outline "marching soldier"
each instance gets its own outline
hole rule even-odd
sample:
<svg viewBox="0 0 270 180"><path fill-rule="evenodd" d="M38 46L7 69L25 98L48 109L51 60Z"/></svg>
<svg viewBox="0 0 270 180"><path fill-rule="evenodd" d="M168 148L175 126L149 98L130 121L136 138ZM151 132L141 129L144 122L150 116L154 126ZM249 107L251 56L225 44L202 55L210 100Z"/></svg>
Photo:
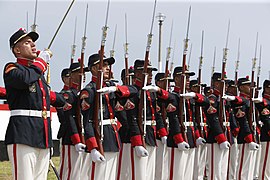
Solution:
<svg viewBox="0 0 270 180"><path fill-rule="evenodd" d="M80 68L80 64L77 62L71 64L69 70L69 74L71 85L67 90L63 90L62 93L68 104L64 109L63 107L64 115L64 121L66 125L65 130L62 136L62 146L61 153L62 157L60 167L60 178L65 179L80 179L81 174L82 160L82 155L80 152L85 152L85 145L83 144L79 134L78 129L77 117L79 112L78 111L77 106L78 99L77 95L79 91L78 89L80 78L79 74Z"/></svg>
<svg viewBox="0 0 270 180"><path fill-rule="evenodd" d="M148 76L146 80L146 86L144 87L142 83L142 79L143 75L142 73L144 66L144 60L136 60L134 63L134 85L138 91L144 90L146 95L146 117L146 121L144 125L143 123L144 129L145 137L143 137L140 131L139 127L142 124L138 124L139 100L139 93L131 98L130 97L125 105L127 110L128 119L130 119L131 123L131 147L132 145L131 155L132 167L134 167L132 170L132 178L145 180L146 179L154 179L155 175L156 151L156 136L161 136L162 141L166 141L167 137L167 132L161 119L156 111L156 100L157 94L161 96L167 93L167 92L155 86L150 86L152 78L152 71L156 71L157 69L148 64L147 68L147 72ZM145 148L144 146L142 138L144 138L145 142Z"/></svg>
<svg viewBox="0 0 270 180"><path fill-rule="evenodd" d="M265 80L263 84L263 89L262 98L255 98L254 101L255 105L256 103L256 108L258 109L260 121L262 122L261 133L261 155L259 171L259 179L268 179L270 176L270 165L268 161L269 161L270 157L269 151L270 131L270 82L269 80Z"/></svg>
<svg viewBox="0 0 270 180"><path fill-rule="evenodd" d="M10 37L10 47L18 62L11 62L7 64L4 69L4 80L7 93L7 99L10 110L10 118L6 133L5 142L7 146L9 158L12 165L12 172L14 179L47 179L47 175L49 166L50 149L53 145L52 140L50 112L50 104L57 106L64 106L65 102L62 96L50 90L43 75L47 68L47 63L51 58L52 54L50 50L45 50L38 53L36 48L35 43L39 36L36 32L27 33L26 30L21 28Z"/></svg>
<svg viewBox="0 0 270 180"><path fill-rule="evenodd" d="M231 96L227 95L224 97L227 101L231 101L232 108L233 108L236 119L239 124L240 129L239 132L237 139L239 152L239 156L237 170L237 179L253 179L254 168L255 164L255 150L258 150L259 146L258 144L254 142L253 136L248 122L249 111L250 103L249 98L251 82L248 78L239 78L238 81L238 88L240 92L240 96Z"/></svg>
<svg viewBox="0 0 270 180"><path fill-rule="evenodd" d="M121 125L115 117L115 113L114 108L116 104L116 100L120 98L126 98L133 95L137 93L136 89L130 86L115 86L109 79L109 66L113 64L116 60L112 57L108 58L104 58L104 63L102 68L103 74L103 83L102 81L103 88L97 90L96 85L98 72L99 60L100 62L99 54L94 54L89 57L88 65L88 69L92 72L92 80L81 92L80 96L81 102L81 106L83 117L83 122L85 134L85 139L87 150L91 152L91 156L93 163L91 169L91 179L115 179L117 170L117 161L118 153L121 147L121 141L119 136L118 131ZM94 98L96 91L102 93L102 102L101 106L102 110L100 110L103 116L103 120L99 114L100 127L101 129L102 145L104 149L104 156L97 150L98 146L97 143L98 139L95 138L93 123L93 111L95 104Z"/></svg>

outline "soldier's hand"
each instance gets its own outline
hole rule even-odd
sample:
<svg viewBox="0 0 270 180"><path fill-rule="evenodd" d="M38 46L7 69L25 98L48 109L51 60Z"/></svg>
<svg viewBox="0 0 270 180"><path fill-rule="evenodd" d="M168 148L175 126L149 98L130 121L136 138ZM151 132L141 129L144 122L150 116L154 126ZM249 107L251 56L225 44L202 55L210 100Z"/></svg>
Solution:
<svg viewBox="0 0 270 180"><path fill-rule="evenodd" d="M147 85L149 86L144 86L142 89L146 91L153 92L159 92L160 90L161 89L157 86L153 85Z"/></svg>
<svg viewBox="0 0 270 180"><path fill-rule="evenodd" d="M100 152L95 149L92 149L90 154L91 156L92 161L96 163L97 162L105 162L106 161L104 157Z"/></svg>
<svg viewBox="0 0 270 180"><path fill-rule="evenodd" d="M230 145L231 144L227 141L222 142L224 143L219 144L221 150L222 149L229 149Z"/></svg>
<svg viewBox="0 0 270 180"><path fill-rule="evenodd" d="M45 51L41 51L38 56L38 57L42 59L47 63L50 61L51 57L50 58L50 53L48 51L44 50Z"/></svg>
<svg viewBox="0 0 270 180"><path fill-rule="evenodd" d="M186 99L196 98L194 97L196 97L196 93L192 92L187 92L189 93L180 94L180 96Z"/></svg>
<svg viewBox="0 0 270 180"><path fill-rule="evenodd" d="M258 144L254 142L251 142L247 145L249 145L249 149L252 150L258 150L259 148L259 144Z"/></svg>
<svg viewBox="0 0 270 180"><path fill-rule="evenodd" d="M161 136L161 140L162 144L165 144L163 145L167 144L167 136L163 136L162 138Z"/></svg>
<svg viewBox="0 0 270 180"><path fill-rule="evenodd" d="M98 90L96 91L103 94L107 94L117 91L117 87L115 86L111 86L109 87L105 87Z"/></svg>
<svg viewBox="0 0 270 180"><path fill-rule="evenodd" d="M149 154L147 150L142 146L136 146L134 147L136 152L136 153L138 157L147 157Z"/></svg>
<svg viewBox="0 0 270 180"><path fill-rule="evenodd" d="M204 138L200 137L196 139L196 144L197 146L202 145L203 145L207 142L206 141Z"/></svg>
<svg viewBox="0 0 270 180"><path fill-rule="evenodd" d="M261 97L257 97L259 98L252 98L252 101L255 103L259 103L263 102L263 98Z"/></svg>
<svg viewBox="0 0 270 180"><path fill-rule="evenodd" d="M177 146L178 146L178 150L182 151L186 151L190 149L190 147L188 143L184 141L182 143L178 143Z"/></svg>
<svg viewBox="0 0 270 180"><path fill-rule="evenodd" d="M75 148L77 152L84 152L86 147L86 145L81 143L79 143L75 145Z"/></svg>
<svg viewBox="0 0 270 180"><path fill-rule="evenodd" d="M236 99L235 96L226 95L226 93L222 98L227 101L234 101Z"/></svg>

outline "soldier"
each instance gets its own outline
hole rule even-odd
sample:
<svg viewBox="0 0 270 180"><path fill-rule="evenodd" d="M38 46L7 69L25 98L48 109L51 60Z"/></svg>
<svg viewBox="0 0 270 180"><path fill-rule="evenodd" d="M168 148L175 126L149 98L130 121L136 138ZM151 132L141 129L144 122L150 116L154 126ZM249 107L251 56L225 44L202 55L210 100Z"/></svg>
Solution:
<svg viewBox="0 0 270 180"><path fill-rule="evenodd" d="M92 74L92 80L81 92L80 96L81 102L81 106L83 117L83 122L85 134L85 139L87 150L91 152L91 157L93 162L90 175L92 179L115 179L117 170L117 159L119 150L121 146L121 141L119 137L118 131L121 126L119 122L115 117L115 113L114 108L116 104L116 100L120 98L126 98L133 95L137 95L137 91L134 87L128 86L115 86L109 79L109 66L113 64L116 60L112 57L108 58L104 58L104 61L102 69L103 73L103 83L102 81L103 88L96 90L96 86L99 64L99 54L94 54L89 57L88 67ZM99 114L99 120L102 120L101 125L101 137L103 137L102 143L104 150L104 156L97 150L98 146L96 141L100 141L95 138L93 123L93 111L95 104L94 98L97 91L102 93L102 104L100 104L103 110L103 120Z"/></svg>
<svg viewBox="0 0 270 180"><path fill-rule="evenodd" d="M38 53L36 49L35 42L39 36L36 32L27 33L26 30L21 28L10 37L10 47L18 62L11 62L7 64L4 69L4 80L7 93L7 99L10 110L10 118L6 133L5 142L7 146L9 158L12 165L12 172L14 179L47 179L48 167L49 167L50 149L53 145L52 138L50 112L50 104L57 106L63 106L65 103L63 97L50 90L43 75L47 68L47 63L51 58L52 54L50 50L45 50Z"/></svg>
<svg viewBox="0 0 270 180"><path fill-rule="evenodd" d="M180 89L182 85L181 81L182 71L182 67L175 67L173 74L173 78L175 83L175 87L173 93L176 99L170 104L168 104L166 109L169 117L171 118L170 123L171 128L171 121L177 121L173 123L177 123L177 127L174 127L175 130L171 131L172 135L176 133L182 133L177 143L176 139L178 138L173 137L174 141L173 142L170 136L170 132L169 131L168 147L172 147L169 153L169 159L171 164L170 167L170 178L174 179L178 178L187 179L192 179L193 177L194 164L195 152L195 147L204 144L205 140L201 138L195 124L195 118L193 108L195 107L194 100L190 101L188 96L180 95L186 98L183 102L183 112L184 120L182 130L181 129L178 116L180 115L179 113L180 105L179 107L180 93ZM187 93L189 90L189 80L190 76L194 76L195 74L194 72L190 72L186 70L184 75L186 79L186 87ZM181 151L174 151L175 147L179 147L177 148ZM193 93L196 97L201 95ZM180 158L181 163L178 163L178 158Z"/></svg>
<svg viewBox="0 0 270 180"><path fill-rule="evenodd" d="M155 174L156 152L156 136L159 135L163 141L166 141L167 132L163 124L162 119L157 117L159 116L156 111L156 103L157 91L160 96L164 95L165 91L155 86L151 86L152 75L152 71L156 71L157 69L148 64L147 69L147 79L145 83L147 86L143 88L142 80L143 82L143 76L144 60L137 59L134 63L134 85L138 91L145 90L146 108L146 117L142 117L146 119L146 125L138 124L138 117L140 100L139 97L139 93L135 96L131 98L130 97L125 105L127 112L128 118L131 122L131 147L132 145L131 155L132 167L134 167L132 173L132 179L154 179ZM143 133L140 131L139 126L143 126L146 128L142 128ZM144 138L145 142L145 148L144 146L142 138ZM145 134L145 137L142 136L142 133Z"/></svg>
<svg viewBox="0 0 270 180"><path fill-rule="evenodd" d="M268 163L270 157L269 152L270 131L270 82L269 80L265 80L263 84L263 91L262 95L263 97L256 98L255 97L254 102L259 113L259 118L262 123L261 132L261 158L262 159L258 160L260 163L259 172L259 179L268 179L270 176L270 166L269 161Z"/></svg>
<svg viewBox="0 0 270 180"><path fill-rule="evenodd" d="M227 101L231 101L231 104L234 111L235 116L240 128L237 140L239 152L239 156L237 170L237 179L253 179L254 168L255 164L255 150L258 150L259 146L256 142L255 144L253 137L252 132L249 126L248 120L250 103L249 99L251 82L247 77L245 78L239 78L238 81L238 88L240 92L240 96L231 96L227 95L224 97Z"/></svg>
<svg viewBox="0 0 270 180"><path fill-rule="evenodd" d="M70 106L63 107L64 114L64 118L65 128L64 132L62 136L62 144L61 155L62 157L60 167L60 179L80 179L82 162L82 156L80 152L84 152L85 146L82 142L79 132L78 127L77 117L80 113L77 108L78 99L77 95L79 91L78 89L80 80L79 72L80 70L80 64L77 62L71 64L69 70L69 75L71 84L67 90L62 91L64 97Z"/></svg>

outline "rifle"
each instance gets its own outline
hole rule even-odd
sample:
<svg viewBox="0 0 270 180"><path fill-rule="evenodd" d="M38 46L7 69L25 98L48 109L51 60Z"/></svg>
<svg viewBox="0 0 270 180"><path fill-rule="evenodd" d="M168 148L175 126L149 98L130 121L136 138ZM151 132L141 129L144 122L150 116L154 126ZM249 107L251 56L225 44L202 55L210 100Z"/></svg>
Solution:
<svg viewBox="0 0 270 180"><path fill-rule="evenodd" d="M76 0L72 0L72 1L66 12L59 25L54 35L49 44L47 49L50 49L51 46L54 41L54 40L60 29L66 17L75 1ZM47 66L47 83L49 86L50 82L50 66L48 61Z"/></svg>
<svg viewBox="0 0 270 180"><path fill-rule="evenodd" d="M95 102L93 118L94 128L95 136L97 143L99 152L103 155L104 155L104 150L102 145L103 137L103 126L102 122L103 114L104 113L99 109L102 108L102 94L98 92L96 92L95 97ZM99 52L99 59L100 59L99 63L99 67L97 79L96 88L97 90L102 88L103 80L103 71L102 73L104 54L104 49L107 35L108 25L107 27L108 16L109 10L110 0L108 0L107 7L106 17L105 24L102 29L102 33L101 46ZM101 130L99 130L99 120L98 116L99 114L99 110L100 110L101 120Z"/></svg>
<svg viewBox="0 0 270 180"><path fill-rule="evenodd" d="M36 28L37 26L36 22L37 10L37 0L35 2L35 9L34 18L34 22L32 26L31 24L31 30L34 32L36 32Z"/></svg>
<svg viewBox="0 0 270 180"><path fill-rule="evenodd" d="M79 74L80 78L78 90L80 91L82 89L83 85L84 67L84 57L86 42L87 37L86 36L87 25L88 13L88 3L86 9L85 23L84 36L82 38L81 56L80 61L80 70ZM82 143L86 144L85 143L84 134L83 121L82 123L83 119L81 114L80 99L78 98L77 108L76 113L76 122L78 130L78 132L80 136Z"/></svg>
<svg viewBox="0 0 270 180"><path fill-rule="evenodd" d="M228 142L231 143L230 130L230 126L226 114L226 109L224 103L223 97L225 93L225 73L227 57L228 49L229 32L230 28L230 21L229 19L228 26L226 41L226 44L224 49L223 50L222 70L222 72L220 86L220 90L219 88L220 94L219 112L219 118L220 124L223 130L227 137Z"/></svg>
<svg viewBox="0 0 270 180"><path fill-rule="evenodd" d="M74 61L76 47L75 43L76 39L76 30L77 22L77 18L76 16L75 23L74 34L73 45L71 47L71 58L70 63L71 65ZM72 80L70 76L69 78L69 87L73 86L72 85Z"/></svg>
<svg viewBox="0 0 270 180"><path fill-rule="evenodd" d="M258 142L256 137L257 135L256 129L257 125L256 122L255 107L254 102L252 100L255 96L255 90L254 92L255 86L254 78L255 74L256 64L257 56L256 58L257 52L258 35L258 31L256 37L255 54L255 55L253 59L252 60L252 72L251 77L250 94L250 102L249 113L248 120L249 126L253 134L254 141L257 142Z"/></svg>
<svg viewBox="0 0 270 180"><path fill-rule="evenodd" d="M212 77L215 71L215 67L216 55L216 48L215 46L214 51L213 62L211 76L211 89L213 89L213 84Z"/></svg>
<svg viewBox="0 0 270 180"><path fill-rule="evenodd" d="M132 83L129 75L128 62L128 45L129 45L127 37L127 14L125 14L125 37L126 41L124 45L124 49L125 53L124 55L125 63L125 85L133 84Z"/></svg>
<svg viewBox="0 0 270 180"><path fill-rule="evenodd" d="M28 10L26 13L26 26L27 28L26 27L28 33Z"/></svg>
<svg viewBox="0 0 270 180"><path fill-rule="evenodd" d="M181 85L182 88L181 88L179 93L181 94L185 93L186 89L186 77L185 73L186 69L186 58L188 47L188 41L189 41L188 37L190 21L191 13L191 7L190 5L189 10L188 21L186 37L184 40L184 48L183 55L182 68L182 72L180 81ZM186 125L187 121L186 110L185 102L184 98L180 96L179 103L179 121L181 128L182 133L184 137L184 141L187 142L188 142L187 135L187 129ZM186 119L183 119L184 118Z"/></svg>
<svg viewBox="0 0 270 180"><path fill-rule="evenodd" d="M187 69L189 70L190 69L190 65L192 52L192 44L191 42L190 48L188 60Z"/></svg>
<svg viewBox="0 0 270 180"><path fill-rule="evenodd" d="M110 51L110 57L114 57L115 51L114 49L115 45L116 37L117 27L117 23L115 27L114 37L112 49ZM109 79L113 78L112 77L112 65L110 65L109 75Z"/></svg>
<svg viewBox="0 0 270 180"><path fill-rule="evenodd" d="M168 81L169 73L169 69L168 69L171 51L172 48L171 47L172 34L173 28L173 20L172 22L170 36L169 46L167 48L166 62L165 67L165 76L164 74L165 81L164 86L166 87L161 87L165 90L168 91L169 87L169 79ZM165 110L165 105L166 104L162 103L161 112L164 125L165 128L167 129L168 122L166 121L167 117L166 108Z"/></svg>
<svg viewBox="0 0 270 180"><path fill-rule="evenodd" d="M146 91L141 90L140 98L139 102L138 121L138 125L140 133L142 136L142 141L144 148L145 146L146 127ZM143 71L143 75L142 84L146 86L148 74L147 73L147 67L149 63L149 56L152 40L152 38L153 34L152 34L154 19L155 15L156 5L157 0L155 0L153 14L152 18L152 22L150 30L150 32L147 37L147 44L146 48L144 66ZM144 128L143 126L143 122L142 118L143 116L142 111L144 111Z"/></svg>
<svg viewBox="0 0 270 180"><path fill-rule="evenodd" d="M235 85L237 85L238 77L239 64L240 60L240 39L239 37L238 44L238 51L236 63L235 70Z"/></svg>
<svg viewBox="0 0 270 180"><path fill-rule="evenodd" d="M199 123L200 125L200 134L202 138L206 138L204 136L204 132L208 131L206 130L203 118L202 107L198 106L196 106L195 109L195 117L198 125ZM197 93L201 94L202 89L201 84L201 74L202 70L203 56L203 49L204 35L204 31L202 31L201 49L201 56L199 58L199 64L198 77L197 82L198 80L198 88Z"/></svg>
<svg viewBox="0 0 270 180"><path fill-rule="evenodd" d="M171 76L174 66L174 59L175 51L176 41L174 41L174 45L172 49L173 49L173 53L170 66L170 71L169 69L170 73L170 77Z"/></svg>

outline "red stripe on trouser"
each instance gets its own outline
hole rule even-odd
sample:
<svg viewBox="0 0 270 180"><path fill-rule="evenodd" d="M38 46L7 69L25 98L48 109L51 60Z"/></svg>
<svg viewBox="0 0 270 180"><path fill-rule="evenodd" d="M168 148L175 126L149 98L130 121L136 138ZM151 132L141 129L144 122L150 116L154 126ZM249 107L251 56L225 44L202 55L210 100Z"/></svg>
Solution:
<svg viewBox="0 0 270 180"><path fill-rule="evenodd" d="M230 156L231 154L229 149L229 151L228 154L229 152L228 157L228 161L227 174L227 180L229 180L230 168Z"/></svg>
<svg viewBox="0 0 270 180"><path fill-rule="evenodd" d="M71 170L71 158L70 145L68 145L68 175L67 179L70 180Z"/></svg>
<svg viewBox="0 0 270 180"><path fill-rule="evenodd" d="M215 179L214 178L214 144L211 144L211 180Z"/></svg>
<svg viewBox="0 0 270 180"><path fill-rule="evenodd" d="M65 147L66 146L62 145L62 157L61 161L60 174L60 179L63 179L63 170L64 166L65 152Z"/></svg>
<svg viewBox="0 0 270 180"><path fill-rule="evenodd" d="M174 149L176 148L172 147L171 150L171 157L170 170L170 180L174 179L173 178L173 175L174 171L173 173L174 165Z"/></svg>
<svg viewBox="0 0 270 180"><path fill-rule="evenodd" d="M240 163L239 170L238 179L241 180L241 176L243 163L244 157L244 150L245 144L243 144L242 147L242 153Z"/></svg>
<svg viewBox="0 0 270 180"><path fill-rule="evenodd" d="M117 180L120 180L121 169L122 161L123 148L124 144L122 144L122 148L120 149L119 158L118 167L117 176Z"/></svg>
<svg viewBox="0 0 270 180"><path fill-rule="evenodd" d="M262 173L262 180L264 180L265 174L266 165L268 156L269 146L269 140L266 145L266 148L264 161Z"/></svg>
<svg viewBox="0 0 270 180"><path fill-rule="evenodd" d="M96 163L92 162L92 169L91 176L91 180L94 180L95 176L95 164Z"/></svg>
<svg viewBox="0 0 270 180"><path fill-rule="evenodd" d="M135 180L135 171L134 158L134 153L132 145L130 149L131 151L131 164L132 176L132 180Z"/></svg>
<svg viewBox="0 0 270 180"><path fill-rule="evenodd" d="M13 154L14 168L14 172L15 180L17 180L18 177L16 176L18 176L17 171L17 152L16 154L17 150L16 144L14 144L13 147Z"/></svg>

